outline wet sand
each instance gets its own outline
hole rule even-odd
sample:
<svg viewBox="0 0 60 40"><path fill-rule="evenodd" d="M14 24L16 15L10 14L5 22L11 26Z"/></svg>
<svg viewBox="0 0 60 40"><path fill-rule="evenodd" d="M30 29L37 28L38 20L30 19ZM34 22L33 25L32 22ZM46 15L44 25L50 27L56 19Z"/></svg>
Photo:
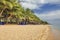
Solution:
<svg viewBox="0 0 60 40"><path fill-rule="evenodd" d="M54 40L54 37L50 27L50 25L0 25L0 40Z"/></svg>
<svg viewBox="0 0 60 40"><path fill-rule="evenodd" d="M60 30L56 29L54 29L52 30L55 38L54 40L60 40Z"/></svg>

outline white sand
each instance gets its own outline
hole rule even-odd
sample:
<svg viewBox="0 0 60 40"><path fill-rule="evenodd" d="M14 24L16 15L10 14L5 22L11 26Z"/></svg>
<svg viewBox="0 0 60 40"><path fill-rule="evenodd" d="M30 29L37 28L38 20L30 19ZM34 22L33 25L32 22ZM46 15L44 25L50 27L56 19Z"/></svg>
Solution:
<svg viewBox="0 0 60 40"><path fill-rule="evenodd" d="M0 25L0 40L54 40L51 30L50 26L48 25Z"/></svg>

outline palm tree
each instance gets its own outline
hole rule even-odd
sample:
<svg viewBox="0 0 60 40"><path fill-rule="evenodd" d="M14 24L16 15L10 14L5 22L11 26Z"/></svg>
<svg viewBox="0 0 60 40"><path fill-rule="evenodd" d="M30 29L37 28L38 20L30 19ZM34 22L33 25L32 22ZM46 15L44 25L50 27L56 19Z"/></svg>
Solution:
<svg viewBox="0 0 60 40"><path fill-rule="evenodd" d="M31 10L27 8L28 9L24 9L18 1L19 0L0 0L0 20L3 19L1 20L5 20L6 23L11 22L17 22L15 23L20 24L18 23L23 21L26 22L27 25L31 20L35 22L39 22L38 23L42 21L35 15L34 16L34 12ZM45 23L46 23L46 22L45 21Z"/></svg>
<svg viewBox="0 0 60 40"><path fill-rule="evenodd" d="M12 11L13 7L16 6L17 1L15 0L0 0L0 5L1 5L0 9L1 7L0 15L1 17L3 13L4 15L4 12L8 14L10 13L10 15L7 19L11 17L13 12ZM6 10L7 10L7 11L6 12Z"/></svg>
<svg viewBox="0 0 60 40"><path fill-rule="evenodd" d="M5 7L3 7L1 12L0 15L2 15L2 14L6 8L11 9L13 8L13 6L11 2L6 0L0 0L0 3Z"/></svg>

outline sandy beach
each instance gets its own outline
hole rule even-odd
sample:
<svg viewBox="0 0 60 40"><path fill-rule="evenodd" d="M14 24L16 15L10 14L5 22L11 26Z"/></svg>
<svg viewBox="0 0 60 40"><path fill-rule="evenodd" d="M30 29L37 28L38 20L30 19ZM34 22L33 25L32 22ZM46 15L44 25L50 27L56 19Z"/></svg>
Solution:
<svg viewBox="0 0 60 40"><path fill-rule="evenodd" d="M54 40L54 37L50 27L50 25L0 25L0 40Z"/></svg>

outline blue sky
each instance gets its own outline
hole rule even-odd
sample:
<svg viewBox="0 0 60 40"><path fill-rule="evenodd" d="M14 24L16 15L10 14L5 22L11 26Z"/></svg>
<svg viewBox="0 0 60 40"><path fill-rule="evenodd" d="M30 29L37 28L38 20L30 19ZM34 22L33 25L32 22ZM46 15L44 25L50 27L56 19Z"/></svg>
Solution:
<svg viewBox="0 0 60 40"><path fill-rule="evenodd" d="M55 26L57 26L55 27L60 29L60 0L21 0L21 2L20 2L23 7L26 8L32 9L35 13L35 15L36 15L41 19L47 21L51 24Z"/></svg>

